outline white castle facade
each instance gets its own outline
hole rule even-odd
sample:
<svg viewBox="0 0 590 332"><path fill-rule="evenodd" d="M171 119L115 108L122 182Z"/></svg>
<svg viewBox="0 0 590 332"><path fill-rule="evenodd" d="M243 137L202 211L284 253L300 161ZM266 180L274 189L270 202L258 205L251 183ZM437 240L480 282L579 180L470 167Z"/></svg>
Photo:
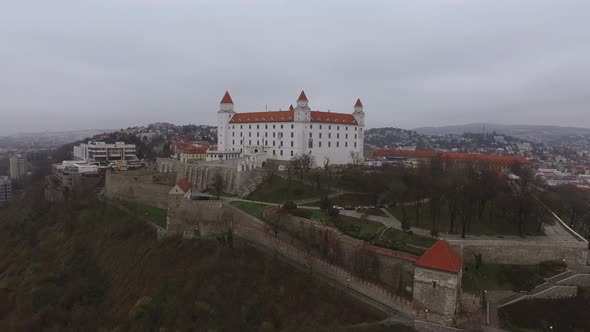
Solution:
<svg viewBox="0 0 590 332"><path fill-rule="evenodd" d="M308 154L314 158L317 166L322 166L327 160L331 164L339 164L356 163L363 160L364 130L365 117L362 102L358 99L351 114L330 112L312 111L309 106L309 102L303 90L297 101L297 107L291 106L288 110L241 113L235 112L233 101L227 91L221 101L218 113L218 149L220 153L239 154L243 156L254 155L263 155L268 159L272 159L288 161L297 156Z"/></svg>

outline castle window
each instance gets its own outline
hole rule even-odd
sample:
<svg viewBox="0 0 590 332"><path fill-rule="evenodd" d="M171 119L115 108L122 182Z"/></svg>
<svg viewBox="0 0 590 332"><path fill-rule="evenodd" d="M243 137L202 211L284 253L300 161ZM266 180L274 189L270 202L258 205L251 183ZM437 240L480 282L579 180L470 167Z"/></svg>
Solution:
<svg viewBox="0 0 590 332"><path fill-rule="evenodd" d="M313 140L310 138L308 141L308 148L311 148L309 149L313 148Z"/></svg>
<svg viewBox="0 0 590 332"><path fill-rule="evenodd" d="M273 125L273 129L275 129L276 125ZM271 122L273 119L274 118L271 118ZM274 135L273 136L274 138Z"/></svg>
<svg viewBox="0 0 590 332"><path fill-rule="evenodd" d="M337 130L339 130L339 126L337 126Z"/></svg>
<svg viewBox="0 0 590 332"><path fill-rule="evenodd" d="M248 135L249 133L249 137L253 136L251 134L253 133L249 132Z"/></svg>
<svg viewBox="0 0 590 332"><path fill-rule="evenodd" d="M259 125L257 123L257 129L259 129ZM258 118L254 119L257 121L258 121Z"/></svg>
<svg viewBox="0 0 590 332"><path fill-rule="evenodd" d="M252 141L250 139L249 141L249 145L252 145Z"/></svg>
<svg viewBox="0 0 590 332"><path fill-rule="evenodd" d="M345 139L348 139L348 134L345 134Z"/></svg>
<svg viewBox="0 0 590 332"><path fill-rule="evenodd" d="M233 139L232 141L232 145L235 145L235 141Z"/></svg>
<svg viewBox="0 0 590 332"><path fill-rule="evenodd" d="M338 132L336 137L338 140L339 136L339 135Z"/></svg>
<svg viewBox="0 0 590 332"><path fill-rule="evenodd" d="M240 133L240 137L243 137L243 133L241 131Z"/></svg>
<svg viewBox="0 0 590 332"><path fill-rule="evenodd" d="M345 147L347 147L347 142L345 142Z"/></svg>
<svg viewBox="0 0 590 332"><path fill-rule="evenodd" d="M272 141L272 146L275 146L275 141Z"/></svg>
<svg viewBox="0 0 590 332"><path fill-rule="evenodd" d="M282 157L283 153L283 150L280 150L280 154Z"/></svg>
<svg viewBox="0 0 590 332"><path fill-rule="evenodd" d="M309 138L312 138L312 133L310 131L309 136Z"/></svg>
<svg viewBox="0 0 590 332"><path fill-rule="evenodd" d="M276 137L276 133L274 131L273 134L273 138Z"/></svg>
<svg viewBox="0 0 590 332"><path fill-rule="evenodd" d="M328 138L331 138L331 133L328 133Z"/></svg>
<svg viewBox="0 0 590 332"><path fill-rule="evenodd" d="M355 139L357 139L357 134L355 134Z"/></svg>
<svg viewBox="0 0 590 332"><path fill-rule="evenodd" d="M268 129L268 125L265 124L265 129ZM263 120L264 120L264 119L263 118Z"/></svg>
<svg viewBox="0 0 590 332"><path fill-rule="evenodd" d="M292 131L291 133L291 138L295 137L294 136L294 133Z"/></svg>
<svg viewBox="0 0 590 332"><path fill-rule="evenodd" d="M260 137L260 133L258 131L257 133L257 137Z"/></svg>
<svg viewBox="0 0 590 332"><path fill-rule="evenodd" d="M294 153L291 149L291 153L290 153L292 157L294 154Z"/></svg>
<svg viewBox="0 0 590 332"><path fill-rule="evenodd" d="M292 123L291 128L292 129L294 129L294 125ZM288 119L291 120L291 118Z"/></svg>
<svg viewBox="0 0 590 332"><path fill-rule="evenodd" d="M235 137L235 132L232 132L232 137Z"/></svg>
<svg viewBox="0 0 590 332"><path fill-rule="evenodd" d="M336 147L339 147L339 142L337 140L336 145Z"/></svg>
<svg viewBox="0 0 590 332"><path fill-rule="evenodd" d="M273 150L273 155L276 155L276 150ZM274 142L273 142L274 143ZM273 144L274 145L274 144Z"/></svg>
<svg viewBox="0 0 590 332"><path fill-rule="evenodd" d="M354 148L358 147L357 146L357 143L355 141L354 143Z"/></svg>
<svg viewBox="0 0 590 332"><path fill-rule="evenodd" d="M321 147L322 143L321 145L321 141L318 141L318 147Z"/></svg>
<svg viewBox="0 0 590 332"><path fill-rule="evenodd" d="M242 127L244 126L240 125L240 129L244 129Z"/></svg>
<svg viewBox="0 0 590 332"><path fill-rule="evenodd" d="M320 131L319 136L320 140L322 137L322 133Z"/></svg>
<svg viewBox="0 0 590 332"><path fill-rule="evenodd" d="M280 128L283 129L283 125L281 124Z"/></svg>
<svg viewBox="0 0 590 332"><path fill-rule="evenodd" d="M313 129L313 125L310 125L310 129Z"/></svg>
<svg viewBox="0 0 590 332"><path fill-rule="evenodd" d="M294 145L294 142L292 140L291 142L291 147L295 146Z"/></svg>
<svg viewBox="0 0 590 332"><path fill-rule="evenodd" d="M332 142L328 141L328 147L331 147L331 143Z"/></svg>
<svg viewBox="0 0 590 332"><path fill-rule="evenodd" d="M265 132L265 137L268 137L268 132Z"/></svg>
<svg viewBox="0 0 590 332"><path fill-rule="evenodd" d="M437 285L436 281L433 281L432 283L432 287L435 288L436 288Z"/></svg>
<svg viewBox="0 0 590 332"><path fill-rule="evenodd" d="M331 126L330 125L328 129L331 130Z"/></svg>
<svg viewBox="0 0 590 332"><path fill-rule="evenodd" d="M319 127L320 131L322 129L322 125L320 125Z"/></svg>
<svg viewBox="0 0 590 332"><path fill-rule="evenodd" d="M251 125L249 125L249 129L251 129ZM248 118L248 120L249 120L249 119Z"/></svg>

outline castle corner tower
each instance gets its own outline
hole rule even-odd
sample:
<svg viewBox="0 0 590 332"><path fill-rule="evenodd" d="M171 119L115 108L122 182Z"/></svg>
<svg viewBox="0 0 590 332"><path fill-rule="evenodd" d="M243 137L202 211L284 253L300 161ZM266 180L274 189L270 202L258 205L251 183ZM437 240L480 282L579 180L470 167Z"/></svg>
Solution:
<svg viewBox="0 0 590 332"><path fill-rule="evenodd" d="M294 110L294 121L297 122L310 122L311 120L311 111L308 105L309 102L306 96L304 91L302 90L298 99L297 100L297 106Z"/></svg>
<svg viewBox="0 0 590 332"><path fill-rule="evenodd" d="M220 103L220 110L216 113L218 113L218 130L217 134L218 142L218 151L224 151L227 145L227 139L228 125L230 121L235 114L233 101L228 91L226 91Z"/></svg>

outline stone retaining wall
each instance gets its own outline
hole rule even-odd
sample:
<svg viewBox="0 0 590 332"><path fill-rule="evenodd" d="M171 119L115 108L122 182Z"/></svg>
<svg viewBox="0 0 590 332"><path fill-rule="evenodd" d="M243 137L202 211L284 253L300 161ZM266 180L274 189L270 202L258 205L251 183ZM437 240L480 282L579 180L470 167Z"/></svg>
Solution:
<svg viewBox="0 0 590 332"><path fill-rule="evenodd" d="M105 178L105 196L108 198L116 198L126 200L135 201L167 209L168 193L173 186L170 182L168 178L160 176L157 174L150 174L134 175L133 171L117 173L108 171Z"/></svg>
<svg viewBox="0 0 590 332"><path fill-rule="evenodd" d="M572 241L533 241L525 239L519 240L454 240L448 239L449 244L462 255L465 261L474 261L474 254L482 254L483 261L487 263L508 264L519 264L528 265L537 264L546 261L560 261L565 259L567 266L585 266L588 253L587 243Z"/></svg>

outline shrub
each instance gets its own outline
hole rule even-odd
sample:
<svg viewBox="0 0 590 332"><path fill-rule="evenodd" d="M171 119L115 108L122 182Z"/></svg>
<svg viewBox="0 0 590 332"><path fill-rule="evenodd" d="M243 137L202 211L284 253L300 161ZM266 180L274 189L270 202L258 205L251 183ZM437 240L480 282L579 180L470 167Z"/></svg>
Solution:
<svg viewBox="0 0 590 332"><path fill-rule="evenodd" d="M297 209L297 205L293 201L289 201L283 204L283 209L289 211Z"/></svg>

